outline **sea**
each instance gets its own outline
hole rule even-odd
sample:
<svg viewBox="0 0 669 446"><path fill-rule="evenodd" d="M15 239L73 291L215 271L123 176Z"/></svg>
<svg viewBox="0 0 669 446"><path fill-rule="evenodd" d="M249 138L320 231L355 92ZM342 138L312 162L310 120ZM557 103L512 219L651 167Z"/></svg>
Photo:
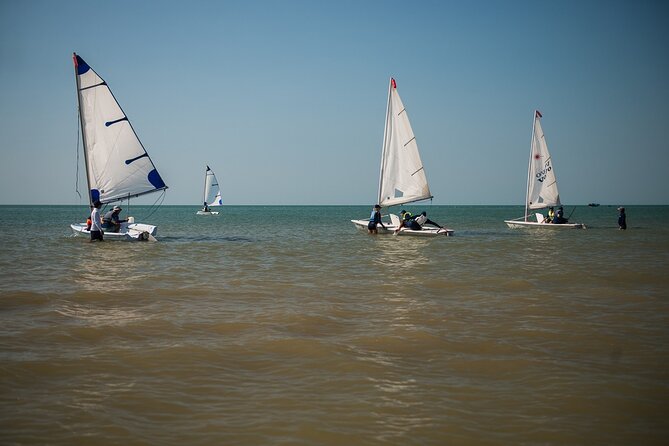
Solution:
<svg viewBox="0 0 669 446"><path fill-rule="evenodd" d="M669 206L627 206L627 231L618 231L616 206L564 208L571 221L587 224L585 230L542 230L508 229L503 221L523 215L523 206L444 206L427 204L407 205L412 212L426 211L429 218L455 230L454 237L423 238L371 235L356 230L350 219L368 218L372 206L222 206L218 216L196 216L197 206L125 207L120 216L158 225L157 242L91 242L71 235L69 225L87 218L86 206L0 206L0 445L665 445L669 443Z"/></svg>

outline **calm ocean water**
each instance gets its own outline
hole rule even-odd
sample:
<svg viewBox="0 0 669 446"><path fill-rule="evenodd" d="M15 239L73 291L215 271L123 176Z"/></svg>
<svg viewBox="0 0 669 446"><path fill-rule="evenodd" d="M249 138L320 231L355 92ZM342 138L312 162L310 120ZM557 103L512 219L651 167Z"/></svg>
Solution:
<svg viewBox="0 0 669 446"><path fill-rule="evenodd" d="M456 230L455 237L423 240L408 237L370 236L356 231L349 219L369 216L369 206L225 206L218 217L195 217L196 207L163 206L147 222L159 225L157 243L90 243L70 236L69 225L87 216L83 206L0 206L0 444L318 445L668 445L669 441L669 206L628 206L628 231L617 231L615 206L577 207L571 220L588 224L587 231L532 231L507 229L502 220L523 215L521 206L428 206L409 206ZM129 211L140 222L148 209L137 205Z"/></svg>

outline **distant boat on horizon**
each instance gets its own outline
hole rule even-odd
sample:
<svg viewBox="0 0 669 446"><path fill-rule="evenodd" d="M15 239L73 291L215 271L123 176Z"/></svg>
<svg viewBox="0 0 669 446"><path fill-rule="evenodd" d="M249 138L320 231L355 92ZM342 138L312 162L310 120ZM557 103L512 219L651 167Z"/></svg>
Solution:
<svg viewBox="0 0 669 446"><path fill-rule="evenodd" d="M589 203L588 206L591 207L597 207L601 205L598 203L596 203L592 202L594 203Z"/></svg>
<svg viewBox="0 0 669 446"><path fill-rule="evenodd" d="M205 174L205 180L203 200L204 205L202 209L196 212L197 215L218 215L220 212L210 210L209 207L216 206L222 206L222 198L219 183L212 169L207 164Z"/></svg>

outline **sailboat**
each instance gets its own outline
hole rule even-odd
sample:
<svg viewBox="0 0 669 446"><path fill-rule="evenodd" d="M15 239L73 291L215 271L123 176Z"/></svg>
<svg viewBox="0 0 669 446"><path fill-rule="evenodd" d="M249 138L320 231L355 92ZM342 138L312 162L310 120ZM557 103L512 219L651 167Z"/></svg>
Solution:
<svg viewBox="0 0 669 446"><path fill-rule="evenodd" d="M561 204L555 172L541 124L542 113L535 109L533 121L533 129L529 162L524 216L514 220L504 220L509 228L535 228L558 229L584 229L585 225L578 223L553 223L546 222L543 213L535 212L533 221L531 211L549 208L560 208Z"/></svg>
<svg viewBox="0 0 669 446"><path fill-rule="evenodd" d="M204 204L203 209L197 211L196 215L218 215L219 211L211 211L209 207L222 205L222 198L220 188L216 176L207 164L205 174L205 180L203 204Z"/></svg>
<svg viewBox="0 0 669 446"><path fill-rule="evenodd" d="M390 78L379 181L378 198L378 204L382 207L396 206L432 198L414 134L405 108L398 92L395 79ZM395 232L400 226L400 218L394 214L389 214L391 222L385 223L386 229L379 225L377 229L379 234L389 234L421 236L452 235L453 230L427 224L423 225L422 230L413 230L405 228ZM368 219L350 221L360 230L367 232Z"/></svg>
<svg viewBox="0 0 669 446"><path fill-rule="evenodd" d="M77 54L73 52L73 57L86 172L89 204L100 201L103 205L147 194L166 190L167 187L106 82ZM134 222L134 217L128 217L128 221L122 223L119 232L104 232L104 240L155 240L157 226ZM75 235L90 235L86 223L77 223L70 226Z"/></svg>

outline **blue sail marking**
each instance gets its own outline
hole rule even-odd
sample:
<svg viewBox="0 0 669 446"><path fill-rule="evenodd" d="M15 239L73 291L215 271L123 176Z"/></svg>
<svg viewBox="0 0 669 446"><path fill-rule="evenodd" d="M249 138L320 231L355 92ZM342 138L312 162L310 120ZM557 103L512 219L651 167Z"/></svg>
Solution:
<svg viewBox="0 0 669 446"><path fill-rule="evenodd" d="M161 189L166 187L166 186L156 169L153 169L148 175L148 181L157 189Z"/></svg>
<svg viewBox="0 0 669 446"><path fill-rule="evenodd" d="M93 203L100 200L100 191L97 189L92 189L90 190L91 202Z"/></svg>
<svg viewBox="0 0 669 446"><path fill-rule="evenodd" d="M128 121L127 117L124 117L113 121L109 121L105 122L105 126L108 127L113 124L124 121Z"/></svg>
<svg viewBox="0 0 669 446"><path fill-rule="evenodd" d="M128 165L135 161L144 157L148 157L148 153L145 152L145 153L136 157L132 159L129 159L125 161L125 164Z"/></svg>
<svg viewBox="0 0 669 446"><path fill-rule="evenodd" d="M89 71L90 67L81 57L77 55L76 57L77 61L77 73L78 75L82 75Z"/></svg>

